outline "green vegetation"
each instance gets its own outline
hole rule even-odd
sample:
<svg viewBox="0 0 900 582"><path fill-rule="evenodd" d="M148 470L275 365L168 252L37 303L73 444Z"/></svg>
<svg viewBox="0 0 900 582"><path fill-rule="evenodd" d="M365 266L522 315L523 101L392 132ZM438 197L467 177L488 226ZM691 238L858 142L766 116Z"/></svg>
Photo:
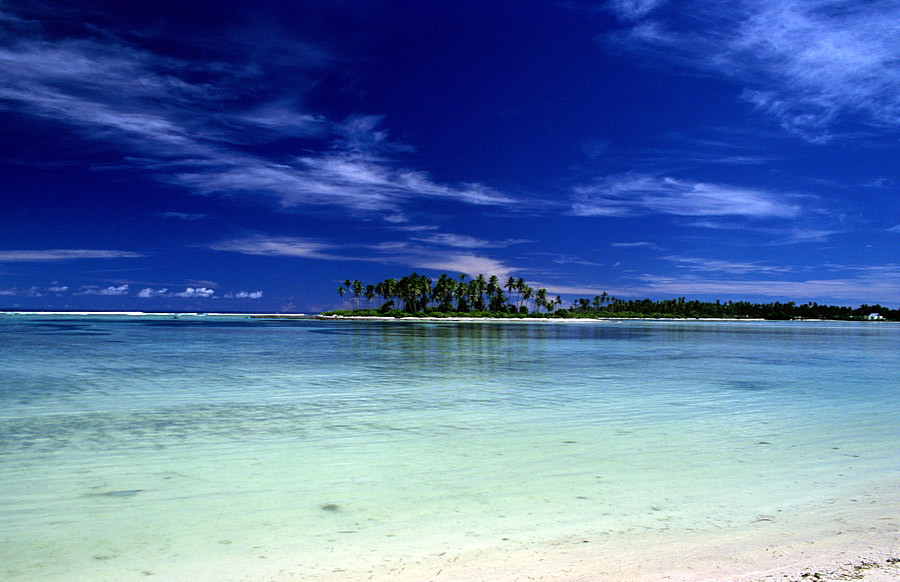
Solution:
<svg viewBox="0 0 900 582"><path fill-rule="evenodd" d="M509 277L504 284L495 276L486 277L480 273L475 279L460 273L458 280L445 274L434 280L426 276L414 273L398 280L391 278L373 285L348 279L336 290L342 299L347 295L355 309L329 311L323 315L418 317L482 317L505 318L539 317L560 318L715 318L784 320L797 319L864 320L872 313L878 314L886 320L900 321L900 309L895 310L876 304L857 307L822 305L812 302L804 304L773 302L769 303L688 301L684 297L664 300L624 300L603 293L591 299L578 298L565 308L561 297L550 298L546 289L533 289L521 278Z"/></svg>

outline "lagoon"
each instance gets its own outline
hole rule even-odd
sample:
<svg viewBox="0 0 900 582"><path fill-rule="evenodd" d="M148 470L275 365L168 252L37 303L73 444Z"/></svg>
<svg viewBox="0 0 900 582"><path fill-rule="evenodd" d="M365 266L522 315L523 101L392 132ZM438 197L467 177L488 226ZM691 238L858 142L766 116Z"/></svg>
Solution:
<svg viewBox="0 0 900 582"><path fill-rule="evenodd" d="M6 315L0 319L0 572L6 580L184 580L431 579L519 579L538 574L560 579L735 579L754 571L797 571L816 562L830 567L890 557L900 520L900 326L882 323L812 322L409 322L278 320L220 317Z"/></svg>

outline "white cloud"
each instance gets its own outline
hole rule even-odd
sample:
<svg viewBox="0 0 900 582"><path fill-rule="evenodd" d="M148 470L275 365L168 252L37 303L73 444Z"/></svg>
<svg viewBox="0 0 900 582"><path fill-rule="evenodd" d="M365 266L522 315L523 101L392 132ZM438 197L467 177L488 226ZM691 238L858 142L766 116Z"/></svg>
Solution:
<svg viewBox="0 0 900 582"><path fill-rule="evenodd" d="M439 230L440 227L432 225L405 225L401 226L390 226L386 228L390 230L408 232L425 232L430 231Z"/></svg>
<svg viewBox="0 0 900 582"><path fill-rule="evenodd" d="M693 182L641 174L626 174L601 178L588 185L577 186L573 189L575 201L572 207L573 214L581 216L627 216L647 212L688 216L740 216L750 218L791 218L800 214L800 206L785 200L791 198L787 195L728 185Z"/></svg>
<svg viewBox="0 0 900 582"><path fill-rule="evenodd" d="M607 5L618 17L627 20L636 20L641 18L665 2L665 0L610 0Z"/></svg>
<svg viewBox="0 0 900 582"><path fill-rule="evenodd" d="M263 292L261 291L247 292L249 291L240 291L235 293L229 293L224 295L225 298L250 299L259 299L263 297Z"/></svg>
<svg viewBox="0 0 900 582"><path fill-rule="evenodd" d="M436 245L470 249L473 248L504 248L514 244L526 243L531 241L524 239L509 239L502 241L492 241L469 236L449 233L436 233L426 236L416 237L412 237L412 240Z"/></svg>
<svg viewBox="0 0 900 582"><path fill-rule="evenodd" d="M604 292L608 292L610 290L588 285L572 285L548 283L539 282L529 283L534 289L547 288L548 294L555 295L579 295L583 297L600 295Z"/></svg>
<svg viewBox="0 0 900 582"><path fill-rule="evenodd" d="M119 296L128 295L129 285L124 284L119 286L110 286L105 288L101 288L94 286L85 286L76 294L81 295Z"/></svg>
<svg viewBox="0 0 900 582"><path fill-rule="evenodd" d="M40 262L87 259L102 259L135 258L146 256L144 254L128 251L106 250L74 249L49 249L47 250L12 250L0 251L0 262Z"/></svg>
<svg viewBox="0 0 900 582"><path fill-rule="evenodd" d="M64 285L52 285L54 286L46 287L46 291L53 293L64 293L69 290L69 287Z"/></svg>
<svg viewBox="0 0 900 582"><path fill-rule="evenodd" d="M900 233L900 224L896 225L896 226L886 229L890 232L896 232Z"/></svg>
<svg viewBox="0 0 900 582"><path fill-rule="evenodd" d="M173 218L187 221L191 221L202 220L210 218L210 215L203 213L194 213L172 212L164 212L159 215L168 218Z"/></svg>
<svg viewBox="0 0 900 582"><path fill-rule="evenodd" d="M611 247L622 248L637 248L642 247L655 248L658 246L652 242L642 241L638 241L636 242L619 242L611 243Z"/></svg>
<svg viewBox="0 0 900 582"><path fill-rule="evenodd" d="M481 184L465 184L454 186L436 183L426 173L399 167L388 159L367 153L339 151L312 156L300 157L290 163L274 163L259 159L234 159L217 167L205 168L200 172L188 172L177 175L176 181L206 194L218 193L231 194L263 193L275 197L283 208L289 208L304 205L336 205L359 211L387 211L394 217L401 203L416 198L427 198L453 200L475 205L506 205L514 202L511 198Z"/></svg>
<svg viewBox="0 0 900 582"><path fill-rule="evenodd" d="M681 296L698 294L732 298L767 297L803 302L811 300L846 301L854 303L869 303L894 304L900 302L900 267L894 266L892 271L865 272L855 277L825 278L798 280L719 280L715 279L705 280L696 276L684 277L671 277L651 275L644 276L644 284L621 290L619 294L626 293L631 296L655 295Z"/></svg>
<svg viewBox="0 0 900 582"><path fill-rule="evenodd" d="M741 274L754 273L761 274L786 273L795 270L791 267L783 267L768 265L764 265L757 262L727 261L694 257L672 256L666 256L662 259L676 263L677 266L698 272L718 272L734 274Z"/></svg>
<svg viewBox="0 0 900 582"><path fill-rule="evenodd" d="M152 298L164 296L168 295L168 288L155 289L149 288L144 288L139 291L136 296L140 298Z"/></svg>
<svg viewBox="0 0 900 582"><path fill-rule="evenodd" d="M0 296L11 296L34 297L41 297L45 296L37 287L33 286L29 288L15 288L17 287L0 289Z"/></svg>
<svg viewBox="0 0 900 582"><path fill-rule="evenodd" d="M213 250L235 252L252 255L276 257L289 257L335 261L359 261L386 264L398 264L416 268L437 270L452 273L507 275L517 270L497 259L466 252L443 251L437 254L433 247L414 245L404 241L391 241L369 245L359 245L355 248L362 252L349 253L345 248L339 255L337 246L317 240L291 237L269 237L262 235L249 237L216 243L207 247Z"/></svg>
<svg viewBox="0 0 900 582"><path fill-rule="evenodd" d="M352 260L328 253L329 250L335 248L333 245L319 241L294 237L270 237L261 235L254 236L215 243L207 247L213 250L235 252L243 254L266 256L285 256L312 259L335 260Z"/></svg>
<svg viewBox="0 0 900 582"><path fill-rule="evenodd" d="M439 256L430 255L424 256L407 256L399 260L412 267L445 272L449 274L464 273L474 276L478 274L493 275L500 277L506 277L514 272L514 268L508 266L499 260L487 257L464 253L454 254L443 253Z"/></svg>
<svg viewBox="0 0 900 582"><path fill-rule="evenodd" d="M857 117L874 126L900 128L900 44L896 41L900 23L900 1L882 0L861 3L844 0L741 0L723 3L712 0L698 0L685 4L676 11L652 12L642 9L643 2L614 2L625 6L618 12L637 23L611 36L620 45L636 50L649 50L658 58L732 78L746 85L743 98L776 120L787 130L815 143L834 138L833 129L840 121Z"/></svg>
<svg viewBox="0 0 900 582"><path fill-rule="evenodd" d="M235 111L235 102L253 102L261 91L252 81L264 82L263 66L184 61L136 48L98 33L95 39L52 38L41 36L39 24L30 33L14 36L15 42L0 42L0 97L3 107L36 118L58 122L84 137L105 144L115 144L127 164L160 181L180 185L196 193L271 199L283 208L311 205L337 206L359 212L396 213L403 204L416 198L448 200L477 205L510 205L514 199L479 183L446 184L395 159L412 148L391 141L378 116L355 115L338 122L301 109L286 101L254 104L250 110ZM294 158L250 153L247 143L264 144L287 135L315 137L318 145L305 144ZM174 212L164 214L172 218L197 219L198 215ZM300 63L281 63L284 67L304 66ZM280 66L267 61L265 67Z"/></svg>
<svg viewBox="0 0 900 582"><path fill-rule="evenodd" d="M175 297L186 298L207 298L212 297L215 292L213 289L202 287L187 287L185 291L173 294Z"/></svg>
<svg viewBox="0 0 900 582"><path fill-rule="evenodd" d="M772 244L792 244L816 242L822 242L826 241L832 236L844 231L808 228L794 228L789 231L788 238L781 243L776 242Z"/></svg>

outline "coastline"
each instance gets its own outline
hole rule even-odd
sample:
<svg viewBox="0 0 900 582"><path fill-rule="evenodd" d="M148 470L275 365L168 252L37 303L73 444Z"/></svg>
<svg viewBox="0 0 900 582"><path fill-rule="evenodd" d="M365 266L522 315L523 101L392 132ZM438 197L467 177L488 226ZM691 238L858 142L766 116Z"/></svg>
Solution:
<svg viewBox="0 0 900 582"><path fill-rule="evenodd" d="M767 320L756 318L744 318L740 319L732 318L651 318L625 317L567 318L533 317L510 318L498 317L420 317L416 316L404 317L363 316L325 315L315 315L316 320L347 320L358 321L363 320L409 322L446 322L501 323L578 323L628 321L668 322L683 322L687 321L710 322L758 322ZM281 318L293 318L290 316L277 316ZM803 320L807 321L825 321L823 320Z"/></svg>
<svg viewBox="0 0 900 582"><path fill-rule="evenodd" d="M827 323L896 324L900 322L883 320L875 321L835 319L810 319L770 320L762 318L706 318L684 317L461 317L407 316L402 317L359 315L333 315L298 313L219 312L156 312L134 311L48 311L26 310L1 310L0 316L77 317L162 317L181 318L230 317L256 319L311 320L324 321L420 322L487 323L566 323L581 324L595 322L651 322L655 323L676 322L702 322L725 323L757 322L798 323L806 322Z"/></svg>

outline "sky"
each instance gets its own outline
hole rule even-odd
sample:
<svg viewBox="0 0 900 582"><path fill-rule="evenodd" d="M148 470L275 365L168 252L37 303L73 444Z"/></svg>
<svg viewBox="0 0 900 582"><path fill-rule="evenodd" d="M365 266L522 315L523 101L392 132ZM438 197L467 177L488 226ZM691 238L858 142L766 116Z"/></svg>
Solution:
<svg viewBox="0 0 900 582"><path fill-rule="evenodd" d="M900 1L694 0L355 2L341 0L293 2L0 2L0 309L312 312L342 307L336 287L347 278L370 283L411 273L516 276L569 300L607 292L619 298L673 298L900 305Z"/></svg>

